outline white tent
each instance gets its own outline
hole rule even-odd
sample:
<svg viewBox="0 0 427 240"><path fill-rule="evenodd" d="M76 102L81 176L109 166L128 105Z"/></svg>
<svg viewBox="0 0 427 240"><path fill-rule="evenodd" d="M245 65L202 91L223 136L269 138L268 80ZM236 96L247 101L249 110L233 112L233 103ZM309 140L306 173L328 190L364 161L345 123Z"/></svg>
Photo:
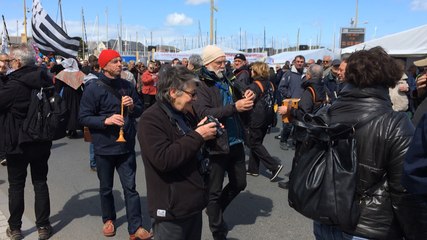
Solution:
<svg viewBox="0 0 427 240"><path fill-rule="evenodd" d="M299 51L284 52L274 55L273 55L269 57L273 60L269 63L276 64L283 64L287 61L292 62L294 58L298 55L300 55L304 56L306 60L310 59L314 59L315 61L319 59L323 59L323 56L329 55L330 56L334 59L335 59L339 58L339 54L335 54L335 53L327 49L323 48L319 49Z"/></svg>
<svg viewBox="0 0 427 240"><path fill-rule="evenodd" d="M163 60L170 61L175 58L181 59L185 57L186 58L193 54L197 54L202 55L202 52L204 48L195 48L197 49L193 49L176 53L162 52L156 52L154 56L156 60ZM237 50L225 47L219 46L224 52L226 55L227 60L233 61L235 55L239 53L240 53L244 54L248 62L251 62L259 60L264 58L268 55L265 53L247 53Z"/></svg>
<svg viewBox="0 0 427 240"><path fill-rule="evenodd" d="M397 57L418 57L427 55L427 24L422 26L418 27L397 33L389 35L352 46L342 49L342 54L347 53L351 53L357 51L357 50L368 49L378 46L380 46L386 50L388 54Z"/></svg>

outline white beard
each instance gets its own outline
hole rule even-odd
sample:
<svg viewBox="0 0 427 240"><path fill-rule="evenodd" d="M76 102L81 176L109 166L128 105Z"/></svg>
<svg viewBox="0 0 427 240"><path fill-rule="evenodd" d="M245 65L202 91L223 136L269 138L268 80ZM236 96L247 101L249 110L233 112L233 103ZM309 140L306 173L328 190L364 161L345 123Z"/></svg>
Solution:
<svg viewBox="0 0 427 240"><path fill-rule="evenodd" d="M224 72L223 70L219 70L215 71L215 70L208 67L207 69L210 71L214 72L217 77L221 79L224 77Z"/></svg>

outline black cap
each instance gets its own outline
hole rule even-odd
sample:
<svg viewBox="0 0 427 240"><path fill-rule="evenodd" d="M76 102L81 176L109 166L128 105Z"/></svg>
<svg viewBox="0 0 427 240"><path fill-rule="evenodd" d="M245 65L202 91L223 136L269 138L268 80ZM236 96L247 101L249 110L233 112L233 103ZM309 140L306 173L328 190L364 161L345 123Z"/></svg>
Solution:
<svg viewBox="0 0 427 240"><path fill-rule="evenodd" d="M240 59L244 61L246 61L246 58L244 54L239 54L241 53L237 54L236 54L234 58L235 59Z"/></svg>
<svg viewBox="0 0 427 240"><path fill-rule="evenodd" d="M335 59L333 60L331 65L334 66L338 66L342 63L341 62L339 59Z"/></svg>

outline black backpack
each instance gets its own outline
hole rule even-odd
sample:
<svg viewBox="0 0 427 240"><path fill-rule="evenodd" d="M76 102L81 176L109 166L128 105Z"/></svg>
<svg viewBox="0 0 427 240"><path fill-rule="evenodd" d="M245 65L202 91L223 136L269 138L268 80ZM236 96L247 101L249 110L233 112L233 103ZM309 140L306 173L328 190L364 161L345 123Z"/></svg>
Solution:
<svg viewBox="0 0 427 240"><path fill-rule="evenodd" d="M275 92L274 85L268 80L268 86L270 87L264 88L263 83L258 80L252 82L254 82L260 89L262 93L260 97L256 102L253 109L253 114L252 123L252 127L270 126L275 126L277 123L277 119L276 114L274 110L274 90Z"/></svg>
<svg viewBox="0 0 427 240"><path fill-rule="evenodd" d="M65 130L67 122L67 111L65 103L60 95L55 90L54 86L47 87L42 87L39 89L31 89L31 98L26 117L23 123L23 132L27 134L33 141L40 142L56 140L65 136Z"/></svg>

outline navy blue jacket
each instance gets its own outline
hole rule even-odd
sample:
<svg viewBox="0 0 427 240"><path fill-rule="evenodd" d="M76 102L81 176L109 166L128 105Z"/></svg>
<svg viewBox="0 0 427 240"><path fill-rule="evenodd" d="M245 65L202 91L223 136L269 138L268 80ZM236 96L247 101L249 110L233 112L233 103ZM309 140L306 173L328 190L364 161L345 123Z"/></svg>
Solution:
<svg viewBox="0 0 427 240"><path fill-rule="evenodd" d="M281 99L294 98L301 98L303 90L302 84L305 79L305 74L298 72L299 71L293 65L291 70L284 73L278 87L278 90L281 96Z"/></svg>
<svg viewBox="0 0 427 240"><path fill-rule="evenodd" d="M111 87L123 96L129 96L133 99L134 105L133 111L128 111L125 106L124 111L125 122L124 129L124 136L127 141L126 143L121 143L115 142L119 135L120 127L115 125L109 126L104 125L105 119L115 114L120 114L121 106L121 99L119 99L104 87L99 85L95 81L87 85L83 93L80 105L79 120L82 125L89 127L92 137L92 142L94 145L94 153L100 155L120 155L134 151L136 132L136 119L142 114L143 106L134 87L127 81L120 78L110 79L101 73L98 79Z"/></svg>
<svg viewBox="0 0 427 240"><path fill-rule="evenodd" d="M402 180L402 184L410 193L417 194L427 194L427 128L427 114L424 114L422 118L417 126L411 143L406 155L403 167L404 168Z"/></svg>

